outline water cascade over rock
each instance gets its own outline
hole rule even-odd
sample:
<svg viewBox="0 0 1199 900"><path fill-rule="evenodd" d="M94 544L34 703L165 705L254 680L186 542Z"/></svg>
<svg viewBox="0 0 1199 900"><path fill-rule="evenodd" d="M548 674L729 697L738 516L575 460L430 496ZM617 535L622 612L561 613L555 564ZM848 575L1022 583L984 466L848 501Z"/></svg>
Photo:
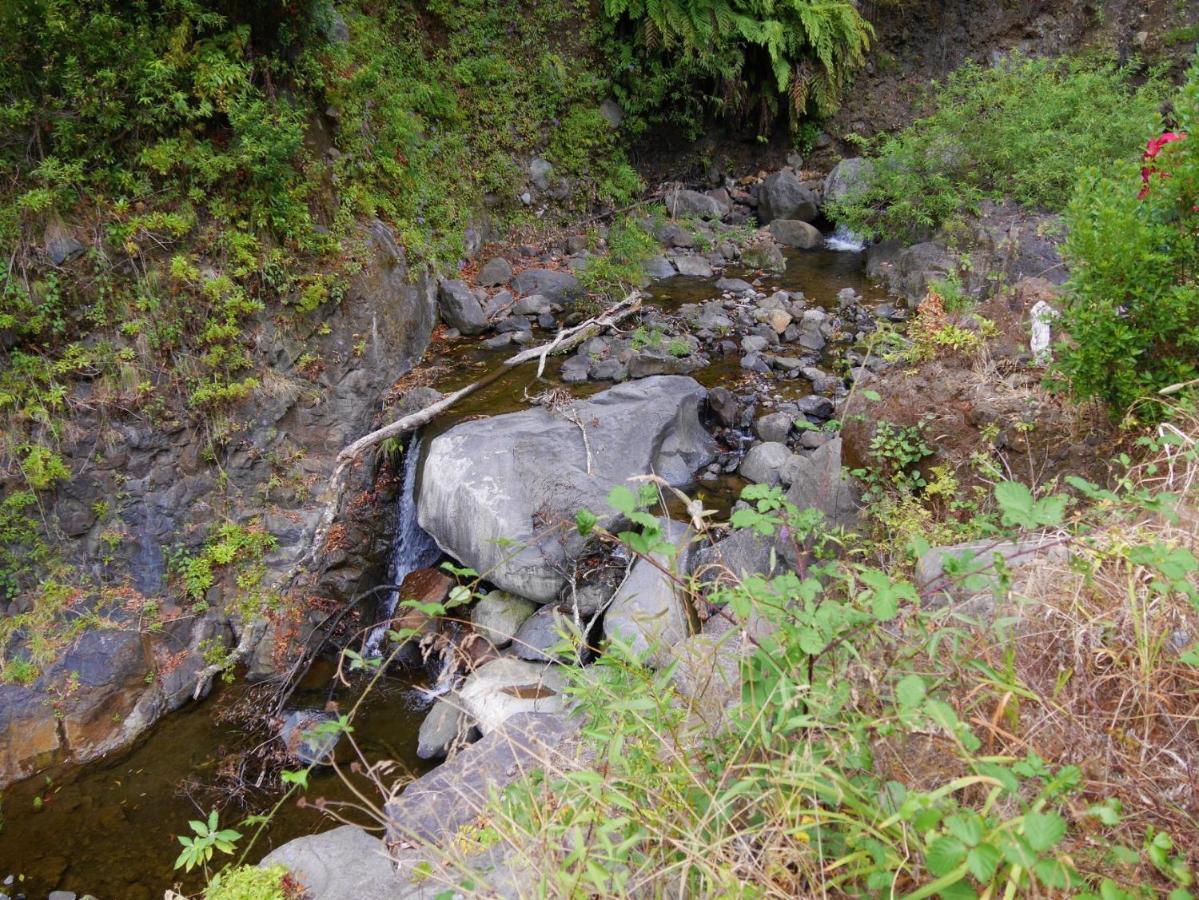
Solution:
<svg viewBox="0 0 1199 900"><path fill-rule="evenodd" d="M388 571L389 580L392 585L401 585L406 577L414 571L430 566L440 557L440 551L432 537L422 529L418 521L416 503L416 491L421 453L421 442L418 436L412 438L404 452L401 476L401 493L397 504L395 536ZM365 648L367 656L378 656L400 596L398 588L390 591L384 603L382 621L368 635Z"/></svg>

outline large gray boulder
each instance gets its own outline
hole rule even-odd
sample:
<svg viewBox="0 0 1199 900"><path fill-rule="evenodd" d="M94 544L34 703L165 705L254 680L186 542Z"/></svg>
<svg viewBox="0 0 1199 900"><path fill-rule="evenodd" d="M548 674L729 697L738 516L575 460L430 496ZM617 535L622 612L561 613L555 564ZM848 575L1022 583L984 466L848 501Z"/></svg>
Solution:
<svg viewBox="0 0 1199 900"><path fill-rule="evenodd" d="M550 713L562 712L564 705L561 693L564 687L562 670L555 666L504 657L500 657L483 664L467 678L458 693L463 711L476 722L481 732L486 735L500 728L510 718L523 712Z"/></svg>
<svg viewBox="0 0 1199 900"><path fill-rule="evenodd" d="M691 215L711 219L720 219L728 210L717 199L697 191L680 189L667 194L666 199L667 210L674 217Z"/></svg>
<svg viewBox="0 0 1199 900"><path fill-rule="evenodd" d="M265 857L259 865L263 868L283 865L303 887L308 900L412 900L436 897L445 887L434 883L416 884L396 873L383 841L355 826L345 825L330 831L295 839L277 848Z"/></svg>
<svg viewBox="0 0 1199 900"><path fill-rule="evenodd" d="M581 289L577 278L570 273L551 269L539 269L534 268L524 270L515 276L511 283L514 290L521 296L539 294L556 303L566 303L580 295Z"/></svg>
<svg viewBox="0 0 1199 900"><path fill-rule="evenodd" d="M531 602L521 597L517 597L503 591L492 591L482 597L472 611L471 620L475 630L498 648L506 647L517 633L521 626L536 610L536 606Z"/></svg>
<svg viewBox="0 0 1199 900"><path fill-rule="evenodd" d="M817 249L824 245L824 238L820 231L814 226L805 221L790 219L776 219L769 224L768 229L776 241L784 246L802 249Z"/></svg>
<svg viewBox="0 0 1199 900"><path fill-rule="evenodd" d="M669 649L687 638L690 632L685 596L678 583L667 572L686 577L691 553L690 543L693 533L686 527L676 522L662 520L663 536L676 547L673 557L664 553L654 554L654 561L639 558L634 562L626 578L614 595L604 618L604 632L609 641L617 637L629 644L635 653L650 652L649 659L652 664L662 665L669 656Z"/></svg>
<svg viewBox="0 0 1199 900"><path fill-rule="evenodd" d="M856 484L842 471L842 443L839 437L824 444L810 454L793 456L783 477L784 482L791 482L786 498L799 509L816 508L823 512L827 523L833 527L853 528L858 525L861 496Z"/></svg>
<svg viewBox="0 0 1199 900"><path fill-rule="evenodd" d="M1053 535L1036 535L1017 541L980 541L932 548L918 560L914 578L924 609L938 609L950 605L969 615L992 616L1002 590L1001 567L1013 571L1051 561L1059 565L1067 561L1069 554L1060 537Z"/></svg>
<svg viewBox="0 0 1199 900"><path fill-rule="evenodd" d="M476 335L487 329L487 315L482 305L469 287L463 280L441 280L438 295L439 310L442 320L465 335Z"/></svg>
<svg viewBox="0 0 1199 900"><path fill-rule="evenodd" d="M746 455L739 468L739 474L750 482L777 485L784 481L784 471L792 462L795 457L784 443L767 441L754 445Z"/></svg>
<svg viewBox="0 0 1199 900"><path fill-rule="evenodd" d="M487 261L480 269L477 278L479 284L489 288L506 284L513 278L513 268L510 262L502 257L495 257Z"/></svg>
<svg viewBox="0 0 1199 900"><path fill-rule="evenodd" d="M777 219L789 219L809 222L815 219L818 213L816 198L813 192L809 189L793 174L783 171L768 176L759 186L757 216L760 224L766 225Z"/></svg>
<svg viewBox="0 0 1199 900"><path fill-rule="evenodd" d="M842 159L825 178L822 201L826 205L847 199L868 189L871 166L869 161L859 157Z"/></svg>
<svg viewBox="0 0 1199 900"><path fill-rule="evenodd" d="M716 458L715 442L699 423L699 409L708 392L691 377L657 376L623 384L555 411L540 407L487 419L461 423L430 442L420 486L419 522L445 552L478 571L503 590L543 603L553 600L566 581L563 567L583 550L585 542L569 524L581 508L592 510L605 528L616 524L619 516L606 503L610 489L634 476L656 473L674 485L687 484L695 471Z"/></svg>
<svg viewBox="0 0 1199 900"><path fill-rule="evenodd" d="M400 796L387 804L389 840L395 843L418 842L438 843L455 834L460 827L473 821L485 810L492 795L527 774L550 767L557 772L571 769L586 756L577 739L580 720L560 714L521 713L508 720L502 727L463 749L451 759L407 785Z"/></svg>

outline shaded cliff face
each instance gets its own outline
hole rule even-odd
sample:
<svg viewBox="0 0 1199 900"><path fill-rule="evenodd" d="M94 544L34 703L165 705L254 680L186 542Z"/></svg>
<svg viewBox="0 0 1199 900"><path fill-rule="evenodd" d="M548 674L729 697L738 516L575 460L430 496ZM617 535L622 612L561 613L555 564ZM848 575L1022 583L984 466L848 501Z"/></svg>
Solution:
<svg viewBox="0 0 1199 900"><path fill-rule="evenodd" d="M236 430L218 445L210 432L176 417L105 419L86 413L74 419L63 455L75 477L61 485L47 504L47 517L63 561L103 584L122 585L76 611L97 628L64 638L61 656L28 685L0 684L0 786L54 762L90 760L130 742L162 715L191 698L201 670L237 644L248 619L237 607L239 577L252 570L256 594L266 599L271 618L290 626L273 629L259 652L259 674L269 668L278 642L300 627L314 600L344 601L357 589L377 559L384 517L372 515L373 503L351 504L338 522L341 539L313 561L301 601L282 593L311 542L313 526L326 500L321 491L339 450L374 424L386 392L424 354L436 321L435 282L428 273L411 269L388 226L375 222L363 226L357 252L359 268L342 300L303 333L266 318L254 330L254 353L266 378L261 392L229 415ZM172 597L179 573L171 554L198 554L213 525L226 521L270 535L271 548L254 560L234 558L192 604ZM373 473L364 467L354 487L373 501ZM236 547L235 554L249 556L251 549Z"/></svg>

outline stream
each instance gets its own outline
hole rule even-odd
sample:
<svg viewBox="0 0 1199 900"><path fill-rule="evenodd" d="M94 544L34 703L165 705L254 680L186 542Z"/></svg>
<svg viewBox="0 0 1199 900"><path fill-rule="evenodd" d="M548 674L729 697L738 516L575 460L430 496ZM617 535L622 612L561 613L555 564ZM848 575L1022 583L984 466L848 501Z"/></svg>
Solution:
<svg viewBox="0 0 1199 900"><path fill-rule="evenodd" d="M85 766L60 767L4 789L0 809L0 880L13 873L18 881L0 886L2 893L41 900L53 889L89 893L100 900L157 900L173 883L192 893L203 887L202 877L181 878L172 866L181 848L175 836L188 833L188 821L206 815L214 783L229 774L221 770L249 740L229 715L239 702L252 704L254 688L240 681L216 687L208 698L166 717L132 749ZM525 367L511 370L459 404L410 442L397 511L397 539L388 568L395 584L408 572L436 561L439 551L414 522L420 445L463 419L523 409L531 372ZM416 758L416 733L430 701L420 689L430 681L424 672L382 678L354 721L354 735L368 759L391 758L416 775L434 765ZM802 290L813 304L835 309L839 290L853 287L869 305L888 299L882 290L866 282L861 248L846 239L843 250L790 251L785 274L761 277L761 290ZM437 346L436 388L451 391L496 368L512 350L485 350L473 339ZM285 802L248 856L252 862L283 842L337 825L314 809ZM677 276L654 284L646 291L647 302L666 310L718 296L714 278ZM332 690L331 665L316 665L290 705L320 709L332 695L346 711L354 701L353 688ZM692 376L707 387L744 385L755 376L739 367L739 354L718 357ZM745 483L733 474L695 489L707 508L727 511ZM313 771L308 797L347 800L351 793L330 770ZM222 827L231 827L246 814L269 809L276 799L268 785L249 789L247 809L230 812ZM806 379L771 381L768 395L775 401L797 398L811 392ZM595 393L612 384L592 382L566 386L576 395ZM556 382L561 359L547 365L547 379ZM367 648L377 648L385 635L376 630ZM724 276L740 275L730 267Z"/></svg>

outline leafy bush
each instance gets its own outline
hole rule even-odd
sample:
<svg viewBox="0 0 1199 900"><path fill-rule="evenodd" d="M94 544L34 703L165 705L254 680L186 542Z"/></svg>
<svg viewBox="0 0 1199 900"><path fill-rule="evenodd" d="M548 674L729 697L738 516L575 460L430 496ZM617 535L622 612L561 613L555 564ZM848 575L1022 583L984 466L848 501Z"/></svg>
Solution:
<svg viewBox="0 0 1199 900"><path fill-rule="evenodd" d="M621 296L640 284L644 274L643 264L659 249L657 242L641 222L632 217L626 216L616 220L609 229L607 240L607 253L589 257L579 273L580 283L592 298L601 303Z"/></svg>
<svg viewBox="0 0 1199 900"><path fill-rule="evenodd" d="M1158 110L1164 92L1153 78L1141 87L1132 86L1130 71L1109 63L1016 58L992 69L969 64L955 72L935 96L935 112L874 146L868 187L835 204L833 217L864 237L915 239L974 207L981 199L1011 197L1025 205L1064 209L1081 170L1127 157L1160 122Z"/></svg>
<svg viewBox="0 0 1199 900"><path fill-rule="evenodd" d="M810 113L829 113L835 106L854 69L862 63L874 31L850 0L783 0L774 4L751 0L604 0L604 13L617 24L627 41L617 52L618 70L626 74L623 99L642 112L700 89L713 109L733 120L753 120L761 133L767 133L782 112L797 120Z"/></svg>
<svg viewBox="0 0 1199 900"><path fill-rule="evenodd" d="M1165 413L1158 392L1179 384L1178 390L1194 395L1199 371L1199 137L1199 59L1174 103L1181 139L1152 141L1140 168L1130 158L1086 174L1068 211L1069 237L1064 250L1072 271L1062 322L1071 339L1060 347L1060 370L1081 396L1100 398L1120 415L1139 402L1138 417L1152 420ZM1137 136L1140 140L1155 133L1142 130Z"/></svg>

